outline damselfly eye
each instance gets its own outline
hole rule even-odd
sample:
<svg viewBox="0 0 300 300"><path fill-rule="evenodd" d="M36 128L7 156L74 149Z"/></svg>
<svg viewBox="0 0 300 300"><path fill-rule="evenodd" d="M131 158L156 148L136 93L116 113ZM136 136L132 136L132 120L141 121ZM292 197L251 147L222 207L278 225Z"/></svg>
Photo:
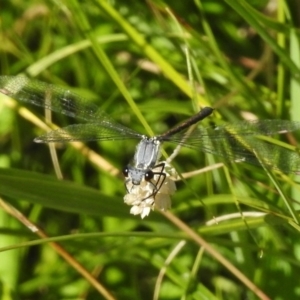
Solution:
<svg viewBox="0 0 300 300"><path fill-rule="evenodd" d="M128 177L129 173L129 169L127 165L126 167L123 168L122 172L125 177Z"/></svg>
<svg viewBox="0 0 300 300"><path fill-rule="evenodd" d="M154 175L153 171L149 170L145 173L145 180L147 181L151 181L149 180L153 179Z"/></svg>

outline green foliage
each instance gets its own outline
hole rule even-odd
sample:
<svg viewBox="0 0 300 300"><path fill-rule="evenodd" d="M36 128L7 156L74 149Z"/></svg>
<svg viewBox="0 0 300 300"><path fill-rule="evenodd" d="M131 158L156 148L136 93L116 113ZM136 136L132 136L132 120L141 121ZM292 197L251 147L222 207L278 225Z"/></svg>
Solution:
<svg viewBox="0 0 300 300"><path fill-rule="evenodd" d="M296 178L244 164L236 164L212 169L219 158L184 148L172 163L181 174L212 166L210 170L198 174L177 183L177 191L172 198L172 215L153 212L143 220L129 214L129 207L122 202L126 192L120 170L130 161L135 149L134 141L91 143L85 145L59 145L50 153L47 146L33 143L33 138L44 133L43 112L35 107L14 102L0 95L0 193L1 197L0 226L0 292L3 299L269 299L298 299L300 293L298 281L300 254L298 212L300 193ZM275 9L268 5L269 1L226 0L222 1L109 1L5 1L1 6L0 75L15 75L23 73L49 83L64 86L99 106L118 122L145 134L161 133L207 105L216 108L214 115L202 122L204 126L253 118L299 120L299 18L297 12L300 8L297 1L278 1ZM62 127L77 121L54 113L52 122ZM277 137L296 147L296 132L286 137ZM166 144L164 156L170 155L175 147ZM189 229L204 237L209 246L192 234ZM58 180L60 168L64 179ZM59 163L53 162L56 152ZM209 244L217 250L217 254L210 249ZM233 265L242 273L234 272ZM22 109L24 105L32 114ZM180 220L185 227L175 222ZM43 231L36 231L38 225Z"/></svg>

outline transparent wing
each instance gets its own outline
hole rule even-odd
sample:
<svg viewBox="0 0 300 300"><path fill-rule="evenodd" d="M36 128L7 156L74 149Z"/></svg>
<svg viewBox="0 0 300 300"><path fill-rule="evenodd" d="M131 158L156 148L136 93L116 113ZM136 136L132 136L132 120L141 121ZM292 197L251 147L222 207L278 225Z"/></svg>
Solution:
<svg viewBox="0 0 300 300"><path fill-rule="evenodd" d="M115 128L114 134L120 133L123 138L132 137L141 138L142 135L116 122L102 110L92 103L81 97L67 90L57 86L30 79L24 76L0 76L0 92L17 100L38 106L72 117L82 119L91 123L97 123L97 127L100 131L101 125L108 129L109 128ZM79 137L79 130L82 134L87 133L87 129L78 127L77 132Z"/></svg>
<svg viewBox="0 0 300 300"><path fill-rule="evenodd" d="M184 146L220 156L227 162L237 162L241 161L260 166L263 163L266 168L281 170L286 173L296 173L300 172L300 157L299 153L264 141L260 138L263 136L268 136L276 134L282 134L300 129L300 122L293 122L282 120L260 120L258 121L243 121L213 128L198 128L189 136L185 138L185 133L179 133L169 138L168 141L178 143Z"/></svg>
<svg viewBox="0 0 300 300"><path fill-rule="evenodd" d="M142 135L138 135L134 134L132 135L128 135L128 131L123 131L119 128L115 128L108 126L104 127L102 122L101 124L95 123L89 123L87 124L78 124L72 125L59 129L51 131L47 133L42 136L35 138L35 142L42 143L61 142L84 141L102 141L130 139L141 139Z"/></svg>

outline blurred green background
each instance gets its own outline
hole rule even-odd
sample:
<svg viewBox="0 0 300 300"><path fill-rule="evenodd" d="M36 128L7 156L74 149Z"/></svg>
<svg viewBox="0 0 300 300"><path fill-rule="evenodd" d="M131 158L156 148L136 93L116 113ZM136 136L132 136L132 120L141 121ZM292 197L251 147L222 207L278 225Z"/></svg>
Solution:
<svg viewBox="0 0 300 300"><path fill-rule="evenodd" d="M56 146L58 163L54 163L48 146L34 143L33 139L46 131L33 118L44 120L44 110L22 103L17 104L0 95L0 186L1 204L0 219L0 285L1 299L263 299L297 299L300 295L299 283L300 253L298 213L299 187L297 178L278 174L274 176L262 168L241 164L225 166L200 173L177 183L177 192L172 198L172 220L156 212L142 220L129 214L130 207L122 203L126 191L120 170L131 160L136 146L136 141L89 143L84 148L70 144ZM300 3L296 1L249 1L239 0L211 1L103 1L27 1L13 0L0 3L0 75L22 74L69 89L99 106L118 122L145 134L159 134L195 113L204 105L216 108L214 115L202 121L205 126L248 119L281 119L299 121L300 112L299 97L299 45ZM217 157L183 148L172 164L181 173L196 171L222 161ZM266 294L261 294L245 283L241 277L225 267L200 247L190 233L177 227L176 217L203 237L223 256L224 260L236 266L246 278ZM60 243L68 253L68 258L46 241L39 241L37 235L26 227L27 218ZM77 121L54 113L52 122L62 127ZM297 132L282 140L297 147ZM174 146L165 144L165 158L172 153ZM103 286L103 290L90 278L91 274ZM23 225L21 218L12 207L24 214ZM24 105L32 114L19 110ZM74 269L75 260L82 265ZM59 180L59 168L64 180ZM83 265L89 274L83 275Z"/></svg>

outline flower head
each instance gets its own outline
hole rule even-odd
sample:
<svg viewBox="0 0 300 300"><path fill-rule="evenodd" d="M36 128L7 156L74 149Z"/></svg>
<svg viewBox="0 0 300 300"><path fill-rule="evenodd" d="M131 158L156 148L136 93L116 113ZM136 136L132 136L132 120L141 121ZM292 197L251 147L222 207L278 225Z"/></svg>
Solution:
<svg viewBox="0 0 300 300"><path fill-rule="evenodd" d="M171 177L177 176L175 169L171 167L166 163L163 172L162 171L161 167L156 168L152 169L154 176L152 180L148 181L147 182L144 178L139 185L135 185L130 181L126 182L126 187L128 191L124 198L125 203L132 206L130 213L136 215L140 214L142 218L149 215L150 211L156 208L164 211L168 210L171 206L171 200L170 196L176 191L176 187L174 181Z"/></svg>

